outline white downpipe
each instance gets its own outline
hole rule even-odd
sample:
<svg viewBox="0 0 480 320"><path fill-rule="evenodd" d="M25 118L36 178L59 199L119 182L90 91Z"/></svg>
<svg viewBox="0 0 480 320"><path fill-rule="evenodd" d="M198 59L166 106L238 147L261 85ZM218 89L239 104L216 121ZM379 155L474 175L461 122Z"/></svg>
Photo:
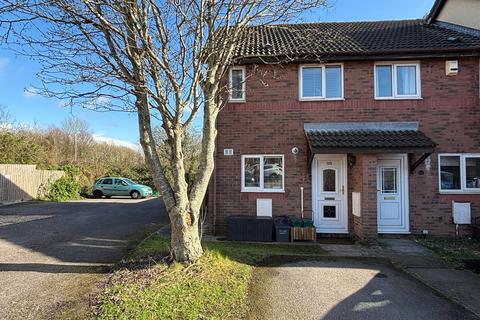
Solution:
<svg viewBox="0 0 480 320"><path fill-rule="evenodd" d="M300 187L301 199L301 216L303 220L304 208L304 188L302 187Z"/></svg>

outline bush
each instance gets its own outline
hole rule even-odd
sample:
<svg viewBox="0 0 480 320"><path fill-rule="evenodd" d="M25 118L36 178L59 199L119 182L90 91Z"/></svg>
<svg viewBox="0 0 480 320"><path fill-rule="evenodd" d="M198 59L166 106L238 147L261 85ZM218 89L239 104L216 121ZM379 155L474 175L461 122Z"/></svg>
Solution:
<svg viewBox="0 0 480 320"><path fill-rule="evenodd" d="M80 195L82 187L78 180L79 170L72 166L67 165L62 168L64 172L64 176L51 184L46 195L46 199L50 201L60 202L69 200L74 199L78 199L82 197Z"/></svg>

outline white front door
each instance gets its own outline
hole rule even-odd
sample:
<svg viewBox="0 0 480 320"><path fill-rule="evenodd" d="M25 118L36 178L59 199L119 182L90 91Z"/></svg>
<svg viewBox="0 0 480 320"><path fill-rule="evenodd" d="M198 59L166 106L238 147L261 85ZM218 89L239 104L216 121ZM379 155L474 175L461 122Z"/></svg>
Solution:
<svg viewBox="0 0 480 320"><path fill-rule="evenodd" d="M391 155L378 157L377 164L377 221L379 233L409 233L408 208L408 178L407 155Z"/></svg>
<svg viewBox="0 0 480 320"><path fill-rule="evenodd" d="M348 233L347 204L346 166L346 155L316 155L312 167L313 193L313 200L314 222L318 233Z"/></svg>

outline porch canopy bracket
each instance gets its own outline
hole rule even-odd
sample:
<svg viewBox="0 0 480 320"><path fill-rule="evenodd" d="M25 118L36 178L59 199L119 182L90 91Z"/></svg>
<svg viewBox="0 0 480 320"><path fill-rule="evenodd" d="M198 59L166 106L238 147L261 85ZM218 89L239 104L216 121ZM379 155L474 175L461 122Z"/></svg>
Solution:
<svg viewBox="0 0 480 320"><path fill-rule="evenodd" d="M415 161L413 161L413 155L409 154L410 163L409 168L410 172L413 173L417 167L423 163L431 154L431 152L426 152L428 153L424 153L420 158Z"/></svg>
<svg viewBox="0 0 480 320"><path fill-rule="evenodd" d="M433 152L436 146L435 142L418 129L418 122L323 122L319 123L304 123L304 130L309 149L308 166L310 167L314 154L368 154L397 153L424 154L421 158L414 163L418 166Z"/></svg>

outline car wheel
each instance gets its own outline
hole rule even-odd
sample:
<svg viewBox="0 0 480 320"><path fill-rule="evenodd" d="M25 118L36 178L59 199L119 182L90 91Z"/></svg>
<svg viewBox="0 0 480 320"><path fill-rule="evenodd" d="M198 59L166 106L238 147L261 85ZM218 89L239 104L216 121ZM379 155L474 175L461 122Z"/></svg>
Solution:
<svg viewBox="0 0 480 320"><path fill-rule="evenodd" d="M137 191L132 191L131 194L130 193L132 199L139 199L140 197L140 193Z"/></svg>
<svg viewBox="0 0 480 320"><path fill-rule="evenodd" d="M95 190L93 193L94 198L95 198L99 199L103 197L103 193L99 190Z"/></svg>

